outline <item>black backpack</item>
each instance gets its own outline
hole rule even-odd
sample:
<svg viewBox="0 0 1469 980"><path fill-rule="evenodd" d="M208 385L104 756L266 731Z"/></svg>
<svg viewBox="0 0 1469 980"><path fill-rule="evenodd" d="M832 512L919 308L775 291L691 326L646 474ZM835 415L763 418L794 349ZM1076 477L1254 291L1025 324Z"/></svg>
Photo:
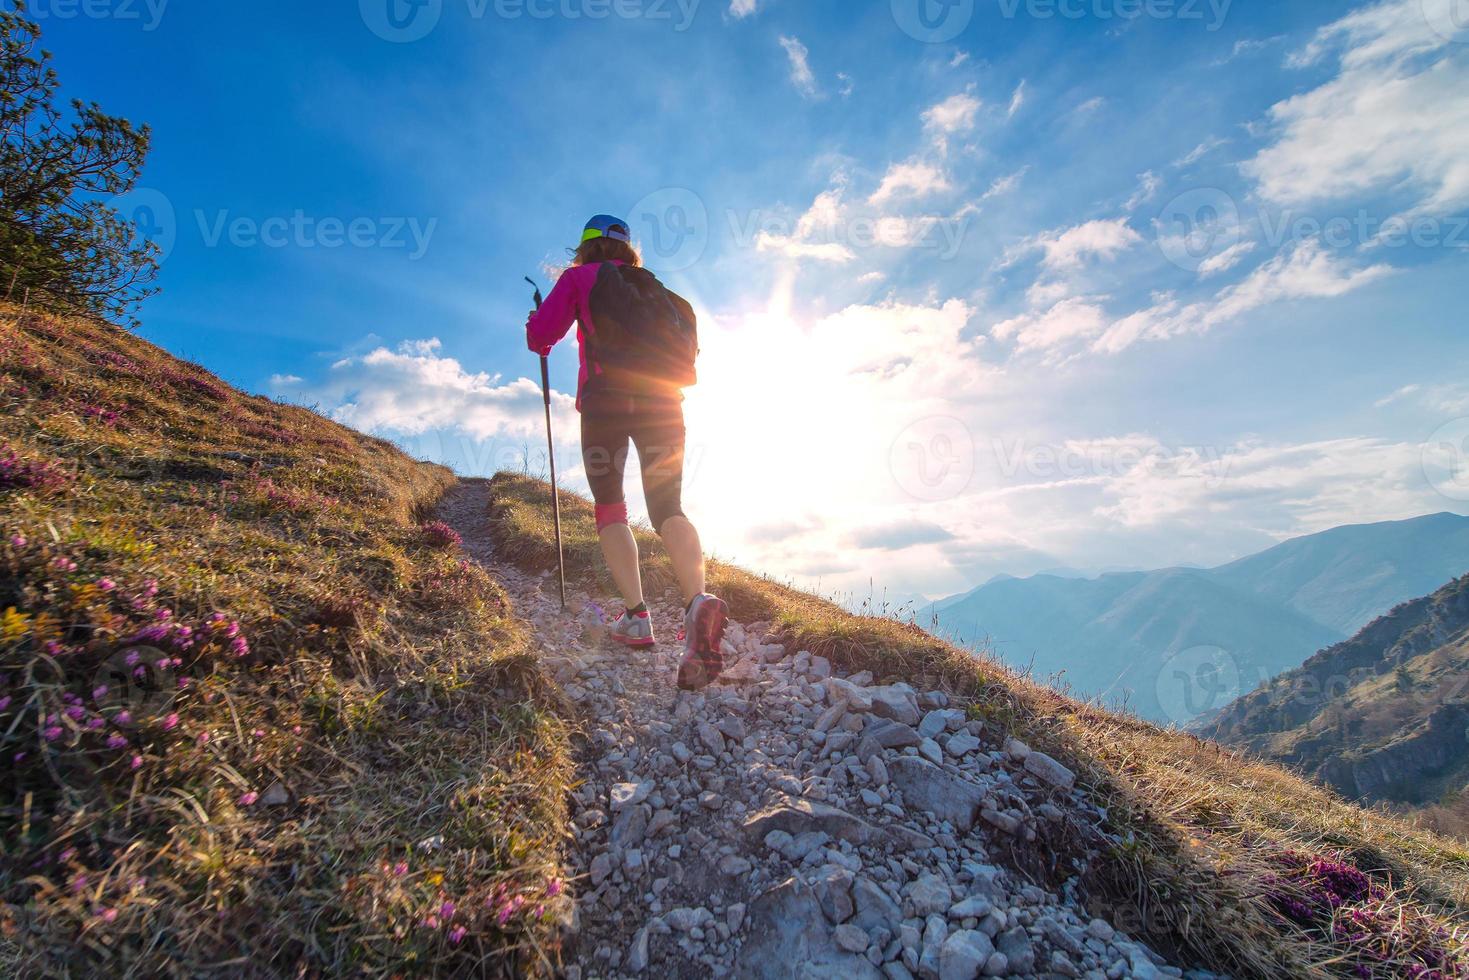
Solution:
<svg viewBox="0 0 1469 980"><path fill-rule="evenodd" d="M668 393L697 383L695 363L698 354L697 321L691 304L661 284L654 274L642 268L608 262L601 264L590 298L590 312L594 327L589 360L593 366L591 384L603 390L638 393Z"/></svg>

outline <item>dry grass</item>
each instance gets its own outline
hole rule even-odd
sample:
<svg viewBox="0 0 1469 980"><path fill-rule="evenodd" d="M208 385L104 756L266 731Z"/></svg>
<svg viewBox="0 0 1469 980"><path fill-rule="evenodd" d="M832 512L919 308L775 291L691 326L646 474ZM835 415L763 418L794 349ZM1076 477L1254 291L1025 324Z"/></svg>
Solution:
<svg viewBox="0 0 1469 980"><path fill-rule="evenodd" d="M1103 827L1077 827L1045 842L1043 852L1009 854L1014 867L1054 885L1073 873L1072 858L1087 862L1077 881L1091 910L1178 959L1242 977L1381 976L1445 977L1469 974L1469 933L1463 916L1469 905L1469 848L1383 814L1357 808L1277 767L1251 762L1196 738L1083 704L902 622L854 616L829 603L717 562L710 570L711 589L728 598L737 619L767 622L798 646L830 657L842 667L949 689L998 735L1013 734L1056 756L1077 771L1080 783L1107 814ZM503 473L492 482L492 518L498 552L534 572L554 567L555 556L545 483ZM1371 875L1374 893L1299 922L1281 911L1299 896L1314 902L1321 890L1297 855L1344 863ZM569 574L611 586L603 573L588 501L563 494ZM648 577L656 588L672 583L671 571L654 535L639 529Z"/></svg>
<svg viewBox="0 0 1469 980"><path fill-rule="evenodd" d="M0 306L0 851L0 948L24 976L502 975L544 969L555 959L566 785L571 776L566 728L501 589L457 555L455 541L420 525L453 476L304 410L249 396L106 323L25 316Z"/></svg>

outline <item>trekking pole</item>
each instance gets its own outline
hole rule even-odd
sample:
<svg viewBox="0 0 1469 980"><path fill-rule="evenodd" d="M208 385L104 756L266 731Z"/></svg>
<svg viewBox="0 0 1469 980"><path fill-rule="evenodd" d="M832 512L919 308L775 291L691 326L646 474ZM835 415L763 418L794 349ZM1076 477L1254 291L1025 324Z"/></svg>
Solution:
<svg viewBox="0 0 1469 980"><path fill-rule="evenodd" d="M548 456L552 489L554 523L558 557L561 608L564 613L566 606L566 574L561 522L561 515L554 449L550 393L548 356L543 353L540 357L540 365L548 440ZM524 279L535 288L534 299L535 306L538 311L544 301L537 283L529 277Z"/></svg>

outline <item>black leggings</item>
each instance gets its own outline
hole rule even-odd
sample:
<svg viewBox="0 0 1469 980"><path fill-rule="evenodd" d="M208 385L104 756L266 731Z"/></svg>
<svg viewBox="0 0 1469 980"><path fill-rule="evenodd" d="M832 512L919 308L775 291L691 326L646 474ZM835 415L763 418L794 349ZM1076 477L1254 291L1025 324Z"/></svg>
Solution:
<svg viewBox="0 0 1469 980"><path fill-rule="evenodd" d="M623 484L630 442L637 449L651 526L661 533L665 520L682 514L681 497L686 435L681 399L607 393L590 394L583 399L581 422L583 464L595 502L598 530L628 521Z"/></svg>

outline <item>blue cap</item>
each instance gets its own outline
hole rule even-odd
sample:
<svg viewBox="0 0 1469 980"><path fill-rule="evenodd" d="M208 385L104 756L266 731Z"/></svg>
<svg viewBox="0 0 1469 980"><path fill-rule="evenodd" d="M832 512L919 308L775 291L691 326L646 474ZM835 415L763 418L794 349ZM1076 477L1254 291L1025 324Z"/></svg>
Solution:
<svg viewBox="0 0 1469 980"><path fill-rule="evenodd" d="M590 219L586 224L582 238L583 243L598 238L604 237L615 240L630 243L631 239L628 224L621 219L611 215L599 214Z"/></svg>

